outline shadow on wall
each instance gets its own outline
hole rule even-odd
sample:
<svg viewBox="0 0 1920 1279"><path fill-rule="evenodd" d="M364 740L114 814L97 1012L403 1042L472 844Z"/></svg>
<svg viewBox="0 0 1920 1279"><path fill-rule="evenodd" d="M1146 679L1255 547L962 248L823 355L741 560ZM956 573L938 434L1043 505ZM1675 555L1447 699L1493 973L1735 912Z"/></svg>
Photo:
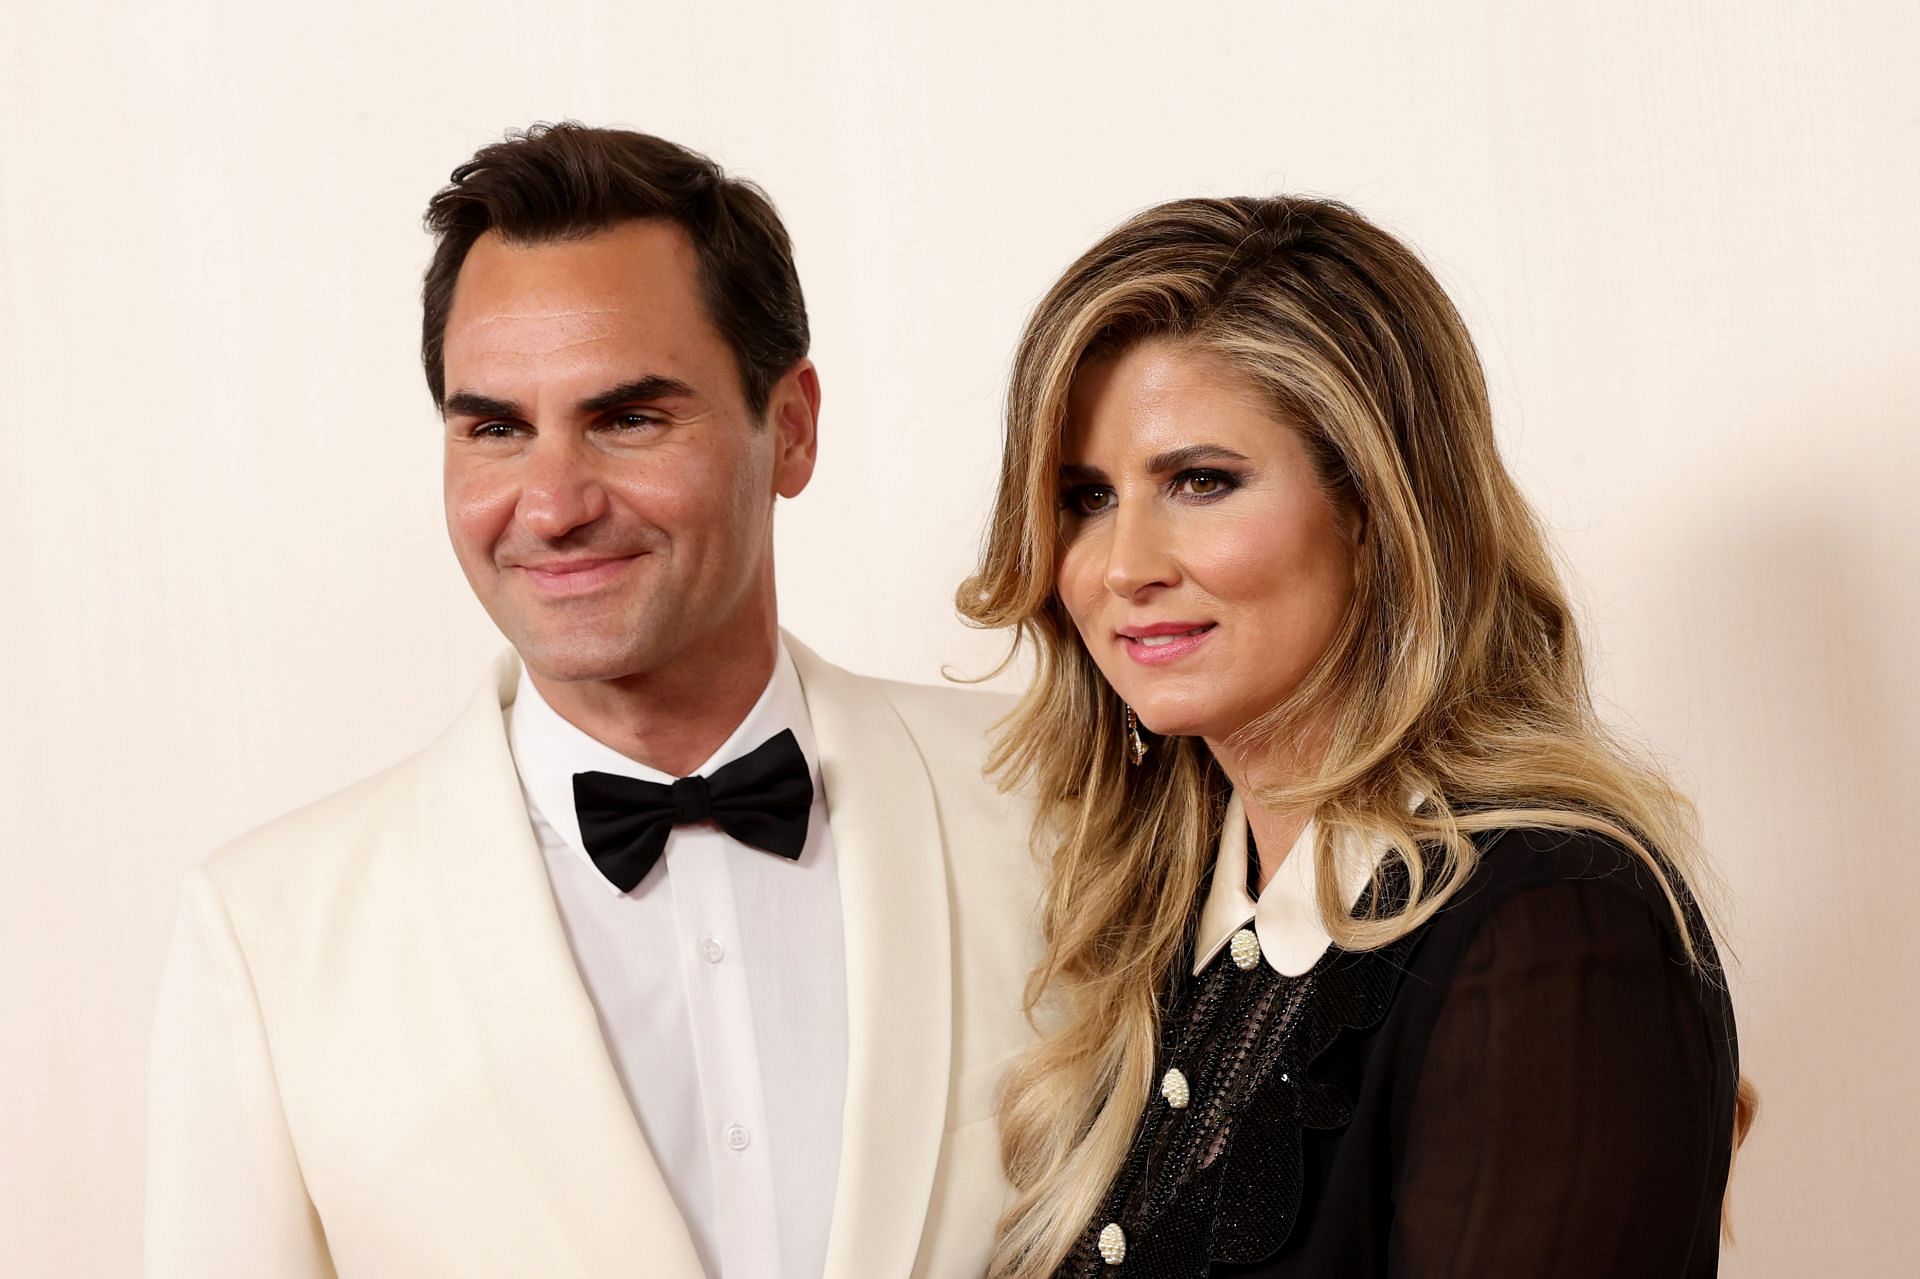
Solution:
<svg viewBox="0 0 1920 1279"><path fill-rule="evenodd" d="M1632 704L1673 708L1660 738L1683 760L1701 808L1707 844L1729 890L1724 912L1745 1071L1761 1091L1761 1115L1737 1166L1733 1217L1740 1245L1726 1252L1723 1273L1739 1279L1920 1274L1920 1247L1903 1228L1920 1159L1920 1094L1896 1082L1896 1071L1920 1054L1913 979L1920 970L1920 895L1913 872L1911 776L1920 760L1920 683L1912 675L1920 638L1920 526L1905 520L1900 480L1920 472L1887 453L1920 435L1888 429L1888 421L1920 423L1920 411L1888 415L1884 400L1873 415L1812 414L1791 431L1756 438L1792 441L1777 461L1742 457L1710 472L1719 478L1658 508L1688 513L1674 533L1637 557L1646 586L1638 671L1616 660L1615 682L1637 684Z"/></svg>

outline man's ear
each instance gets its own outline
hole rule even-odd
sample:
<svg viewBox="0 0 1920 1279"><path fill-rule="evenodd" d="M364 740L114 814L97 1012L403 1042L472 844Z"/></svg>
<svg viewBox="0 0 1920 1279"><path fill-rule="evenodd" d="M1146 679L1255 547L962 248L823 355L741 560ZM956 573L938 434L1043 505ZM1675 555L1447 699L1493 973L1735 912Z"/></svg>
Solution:
<svg viewBox="0 0 1920 1279"><path fill-rule="evenodd" d="M792 498L804 490L811 478L817 456L817 426L821 395L817 371L811 360L803 357L787 370L770 391L765 422L775 434L774 488L779 497Z"/></svg>

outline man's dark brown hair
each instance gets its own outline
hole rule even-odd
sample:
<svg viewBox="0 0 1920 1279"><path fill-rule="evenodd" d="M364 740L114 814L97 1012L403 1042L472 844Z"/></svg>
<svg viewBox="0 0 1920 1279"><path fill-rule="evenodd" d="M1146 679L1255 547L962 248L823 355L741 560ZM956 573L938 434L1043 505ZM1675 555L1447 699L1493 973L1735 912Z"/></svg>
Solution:
<svg viewBox="0 0 1920 1279"><path fill-rule="evenodd" d="M430 201L424 223L438 241L423 283L422 360L435 405L445 409L444 333L458 274L472 243L489 230L514 243L537 244L584 238L634 219L663 218L682 226L695 244L709 316L735 355L748 407L757 416L764 413L773 384L809 350L808 320L786 230L764 192L749 182L733 179L706 156L649 134L564 123L535 125L479 150Z"/></svg>

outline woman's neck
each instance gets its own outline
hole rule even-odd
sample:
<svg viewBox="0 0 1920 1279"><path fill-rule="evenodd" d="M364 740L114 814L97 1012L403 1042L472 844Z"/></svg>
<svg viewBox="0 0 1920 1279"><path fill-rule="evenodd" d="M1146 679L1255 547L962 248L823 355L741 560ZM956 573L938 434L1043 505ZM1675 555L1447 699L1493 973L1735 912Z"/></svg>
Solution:
<svg viewBox="0 0 1920 1279"><path fill-rule="evenodd" d="M1260 789L1284 788L1314 774L1325 752L1325 731L1317 726L1306 735L1307 746L1300 748L1270 746L1257 752L1232 743L1208 741L1208 746L1242 800L1251 838L1250 844L1258 863L1257 886L1263 892L1291 851L1314 812L1311 806L1273 808L1261 803L1256 796Z"/></svg>
<svg viewBox="0 0 1920 1279"><path fill-rule="evenodd" d="M1311 817L1311 810L1297 809L1287 812L1277 812L1249 800L1245 804L1251 847L1257 860L1257 875L1255 879L1259 891L1263 892L1288 856Z"/></svg>

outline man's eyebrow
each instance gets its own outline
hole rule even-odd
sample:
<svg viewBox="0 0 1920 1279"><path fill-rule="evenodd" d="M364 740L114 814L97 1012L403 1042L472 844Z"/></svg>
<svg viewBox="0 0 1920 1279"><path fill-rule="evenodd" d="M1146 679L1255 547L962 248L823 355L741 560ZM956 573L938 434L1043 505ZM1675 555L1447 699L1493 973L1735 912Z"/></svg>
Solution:
<svg viewBox="0 0 1920 1279"><path fill-rule="evenodd" d="M693 388L678 379L663 375L648 375L616 385L580 401L575 410L582 414L598 413L625 404L693 395ZM442 411L447 416L522 418L526 415L519 403L471 391L461 391L448 396Z"/></svg>
<svg viewBox="0 0 1920 1279"><path fill-rule="evenodd" d="M580 401L575 408L581 414L597 413L626 404L694 395L693 388L680 380L663 375L654 374L631 380L613 387Z"/></svg>
<svg viewBox="0 0 1920 1279"><path fill-rule="evenodd" d="M1151 474L1165 474L1181 470L1205 462L1232 462L1245 463L1249 461L1245 456L1222 445L1201 443L1182 447L1157 454L1148 460L1147 469Z"/></svg>
<svg viewBox="0 0 1920 1279"><path fill-rule="evenodd" d="M519 418L523 415L520 406L513 402L468 391L461 391L447 397L443 407L443 416L454 416Z"/></svg>

